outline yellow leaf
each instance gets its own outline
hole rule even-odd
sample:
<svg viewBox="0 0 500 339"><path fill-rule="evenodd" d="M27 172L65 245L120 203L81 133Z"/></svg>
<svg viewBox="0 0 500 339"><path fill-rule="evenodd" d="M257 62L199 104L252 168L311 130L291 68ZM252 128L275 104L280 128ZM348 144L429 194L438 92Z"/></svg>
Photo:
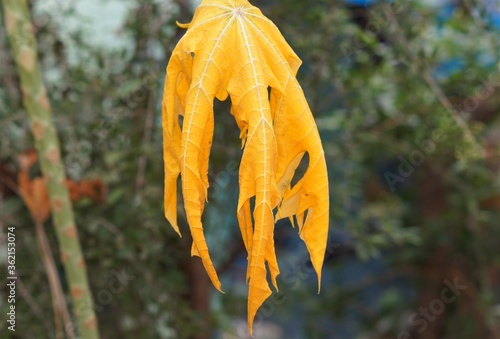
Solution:
<svg viewBox="0 0 500 339"><path fill-rule="evenodd" d="M201 218L207 196L209 157L214 128L213 99L225 100L230 95L232 105L231 112L239 127L243 150L239 173L239 197L237 211L238 222L248 256L247 281L249 285L248 322L250 333L257 310L272 293L267 282L267 262L272 282L276 289L279 270L274 247L274 219L296 216L301 237L305 242L318 277L319 286L328 230L328 180L324 154L315 122L295 76L301 62L272 22L246 0L204 0L196 11L191 23L183 26L188 30L174 50L167 68L163 106L163 125L165 169L165 216L179 234L176 215L177 205L176 180L181 173L184 206L193 242L191 253L200 257L205 268L215 287L220 290L220 282L211 260L202 227ZM307 151L310 165L303 177L292 187L291 182L297 168ZM178 119L182 114L183 118L182 127ZM255 198L253 212L250 202Z"/></svg>

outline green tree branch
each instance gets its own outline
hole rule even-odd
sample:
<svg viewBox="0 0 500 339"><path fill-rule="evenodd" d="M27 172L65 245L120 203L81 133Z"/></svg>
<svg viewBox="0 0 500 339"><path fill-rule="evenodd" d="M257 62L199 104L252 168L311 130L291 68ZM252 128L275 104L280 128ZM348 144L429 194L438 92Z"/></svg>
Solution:
<svg viewBox="0 0 500 339"><path fill-rule="evenodd" d="M21 80L21 90L23 94L23 102L29 115L36 148L40 158L43 175L47 178L47 184L52 214L60 248L61 257L69 283L73 304L73 311L77 322L79 333L82 338L89 339L99 338L96 319L93 308L93 303L88 283L84 258L81 250L68 191L65 185L65 174L60 158L60 149L58 137L52 120L50 104L45 87L43 83L37 55L37 46L30 18L30 12L26 0L2 0L5 22L13 54Z"/></svg>

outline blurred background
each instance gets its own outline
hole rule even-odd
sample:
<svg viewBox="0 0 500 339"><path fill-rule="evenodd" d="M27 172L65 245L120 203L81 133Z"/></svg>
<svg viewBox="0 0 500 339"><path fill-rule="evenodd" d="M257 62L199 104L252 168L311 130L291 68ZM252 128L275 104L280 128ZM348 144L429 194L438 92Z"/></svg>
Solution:
<svg viewBox="0 0 500 339"><path fill-rule="evenodd" d="M304 245L288 221L279 221L274 233L281 274L278 279L279 289L258 312L254 332L255 338L500 338L500 4L495 1L454 0L334 1L252 0L278 27L304 63L297 74L321 132L329 173L331 201L330 229L321 294L317 295L317 281ZM190 257L190 240L181 204L178 211L183 239L177 236L163 216L163 177L161 109L164 76L170 53L184 32L174 22L189 22L198 1L178 0L89 0L78 2L62 0L32 0L31 5L41 64L62 148L62 158L68 177L79 187L72 199L102 338L249 338L246 322L246 254L236 220L238 188L238 166L241 155L239 132L226 102L215 104L215 135L211 153L209 201L204 214L205 233L225 294L215 291L198 259ZM17 269L20 281L16 332L8 331L6 321L0 323L0 338L55 338L51 299L46 273L40 260L34 224L16 189L21 168L17 160L34 146L21 96L19 80L0 13L0 202L0 270L5 271L7 227L16 226ZM51 221L44 224L63 284L67 288L54 230ZM8 310L6 280L0 277L0 310ZM41 175L37 164L28 170L32 178Z"/></svg>

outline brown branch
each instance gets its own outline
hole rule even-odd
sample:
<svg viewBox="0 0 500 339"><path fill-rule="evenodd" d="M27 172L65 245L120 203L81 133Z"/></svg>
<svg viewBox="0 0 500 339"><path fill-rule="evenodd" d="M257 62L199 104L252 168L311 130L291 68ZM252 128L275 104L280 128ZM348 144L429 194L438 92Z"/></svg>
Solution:
<svg viewBox="0 0 500 339"><path fill-rule="evenodd" d="M64 295L51 249L43 227L43 224L35 220L35 224L40 254L49 282L53 302L54 316L56 327L56 337L59 338L64 339L63 324L61 322L61 318L64 322L64 324L71 324L71 318L65 300ZM70 339L74 339L75 337L73 331L72 326L64 326L67 334Z"/></svg>

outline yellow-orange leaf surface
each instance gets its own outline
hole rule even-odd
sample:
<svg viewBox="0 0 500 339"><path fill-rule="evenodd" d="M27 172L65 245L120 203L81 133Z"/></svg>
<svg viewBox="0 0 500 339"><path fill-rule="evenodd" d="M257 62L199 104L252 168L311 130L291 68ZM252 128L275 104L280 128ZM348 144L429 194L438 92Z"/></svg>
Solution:
<svg viewBox="0 0 500 339"><path fill-rule="evenodd" d="M232 106L231 111L240 129L240 134L244 148L239 171L239 199L236 213L248 257L247 281L249 285L248 322L250 333L257 310L272 293L267 280L267 262L273 284L277 290L276 278L279 272L274 246L274 220L296 217L300 235L306 245L317 274L319 287L328 231L328 181L324 154L316 125L301 88L295 77L301 61L286 42L275 25L246 0L204 0L197 9L192 22L186 26L187 31L174 50L168 65L164 91L163 112L164 159L165 167L165 216L180 235L177 223L177 180L180 173L182 178L182 193L187 220L193 239L192 254L200 257L207 272L215 287L221 291L221 285L211 260L202 227L201 218L207 197L209 156L214 128L213 99L225 100L230 95ZM306 152L309 156L309 165L303 177L292 187L291 182L297 168ZM253 212L249 201L255 197ZM183 116L182 127L179 122L179 116Z"/></svg>

